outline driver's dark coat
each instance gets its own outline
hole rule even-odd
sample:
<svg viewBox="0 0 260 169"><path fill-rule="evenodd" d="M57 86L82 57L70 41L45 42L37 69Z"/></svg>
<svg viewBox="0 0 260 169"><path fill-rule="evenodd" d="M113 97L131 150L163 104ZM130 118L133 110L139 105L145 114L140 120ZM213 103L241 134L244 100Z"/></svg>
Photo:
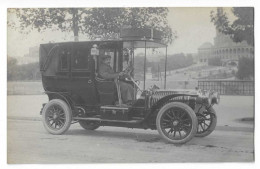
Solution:
<svg viewBox="0 0 260 169"><path fill-rule="evenodd" d="M108 80L109 79L114 79L118 78L119 74L120 73L115 73L111 66L108 65L104 63L101 63L99 67L99 75L103 78Z"/></svg>
<svg viewBox="0 0 260 169"><path fill-rule="evenodd" d="M128 101L130 101L134 100L134 90L132 86L132 85L129 84L124 82L119 81L119 83L121 94L121 98L124 104L125 103ZM112 79L110 80L115 79L119 77L119 73L115 73L111 66L108 65L104 63L101 63L99 69L99 75L103 78L107 80Z"/></svg>

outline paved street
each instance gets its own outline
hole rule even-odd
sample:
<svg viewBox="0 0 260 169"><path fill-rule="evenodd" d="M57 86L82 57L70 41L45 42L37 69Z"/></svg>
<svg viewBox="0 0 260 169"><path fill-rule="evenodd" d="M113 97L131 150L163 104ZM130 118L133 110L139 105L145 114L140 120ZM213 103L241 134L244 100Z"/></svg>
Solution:
<svg viewBox="0 0 260 169"><path fill-rule="evenodd" d="M154 162L232 162L236 161L243 162L248 162L253 161L254 152L253 147L253 132L229 131L223 131L217 130L207 137L203 138L194 138L186 144L179 146L165 143L159 136L157 131L134 129L130 129L111 127L101 127L95 131L85 131L77 124L72 125L69 131L64 135L59 136L50 134L45 131L40 121L16 120L8 120L8 163L124 163L135 162L139 163Z"/></svg>

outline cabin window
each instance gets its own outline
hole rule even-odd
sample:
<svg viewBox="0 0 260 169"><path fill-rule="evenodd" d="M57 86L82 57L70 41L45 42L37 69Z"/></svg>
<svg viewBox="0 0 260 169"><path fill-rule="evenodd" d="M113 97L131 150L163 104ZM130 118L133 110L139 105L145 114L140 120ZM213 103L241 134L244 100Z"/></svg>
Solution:
<svg viewBox="0 0 260 169"><path fill-rule="evenodd" d="M87 49L81 48L83 49L77 49L74 51L74 55L72 63L74 71L75 70L88 70L88 60L89 50Z"/></svg>
<svg viewBox="0 0 260 169"><path fill-rule="evenodd" d="M61 70L68 70L69 64L69 58L70 52L65 49L61 50L60 56L61 62Z"/></svg>

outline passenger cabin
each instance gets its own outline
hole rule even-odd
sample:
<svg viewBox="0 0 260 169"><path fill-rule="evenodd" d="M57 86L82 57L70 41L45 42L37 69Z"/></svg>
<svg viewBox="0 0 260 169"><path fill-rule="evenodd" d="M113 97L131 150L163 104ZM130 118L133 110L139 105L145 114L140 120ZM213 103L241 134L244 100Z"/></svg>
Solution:
<svg viewBox="0 0 260 169"><path fill-rule="evenodd" d="M89 41L87 42L76 42L54 43L44 44L40 45L40 70L42 74L42 79L44 90L49 93L56 92L63 93L68 96L78 104L83 105L113 105L117 98L115 85L113 81L108 81L98 78L97 79L98 67L100 60L98 56L93 55L93 47L98 46L99 55L108 54L112 57L111 66L116 73L122 71L123 64L122 60L123 50L123 41Z"/></svg>

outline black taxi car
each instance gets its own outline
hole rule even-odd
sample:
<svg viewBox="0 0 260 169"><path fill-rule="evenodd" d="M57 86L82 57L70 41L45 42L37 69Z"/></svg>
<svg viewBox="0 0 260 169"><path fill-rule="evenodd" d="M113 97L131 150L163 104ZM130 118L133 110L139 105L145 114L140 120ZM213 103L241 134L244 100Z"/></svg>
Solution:
<svg viewBox="0 0 260 169"><path fill-rule="evenodd" d="M157 129L162 138L171 143L177 144L189 142L194 136L203 137L209 135L216 127L217 117L212 105L219 103L219 97L218 93L211 91L202 91L198 89L191 91L182 91L161 89L154 87L147 89L141 89L133 77L133 69L128 67L124 70L123 65L125 51L132 51L136 48L166 48L166 59L167 57L167 46L161 42L160 33L153 30L129 29L121 33L121 38L117 40L52 43L40 44L40 69L42 77L42 82L45 92L48 96L49 102L44 104L41 113L45 129L52 134L58 135L64 133L69 129L70 125L77 122L86 130L94 130L101 126L112 126L132 128L152 129L153 130ZM98 72L100 59L99 55L107 54L112 57L112 66L115 72L120 72L122 71L126 74L130 74L131 78L127 80L141 95L130 105L123 105L120 100L121 94L116 84L120 79L113 81L103 79L98 76ZM134 52L127 53L130 60L134 61ZM145 71L144 73L144 85L145 83ZM165 74L165 83L166 81L166 72Z"/></svg>

